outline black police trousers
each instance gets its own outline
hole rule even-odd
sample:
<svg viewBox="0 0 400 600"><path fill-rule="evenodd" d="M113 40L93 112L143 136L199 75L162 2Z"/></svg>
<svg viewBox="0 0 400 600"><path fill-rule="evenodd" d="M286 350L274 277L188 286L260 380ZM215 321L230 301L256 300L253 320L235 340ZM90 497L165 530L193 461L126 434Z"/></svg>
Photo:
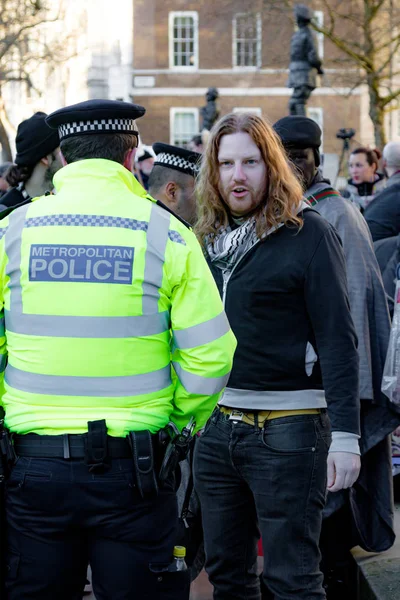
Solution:
<svg viewBox="0 0 400 600"><path fill-rule="evenodd" d="M19 457L6 484L7 568L6 580L7 600L80 600L84 589L87 565L91 564L93 589L97 600L189 600L188 571L171 573L162 571L172 562L173 547L176 542L178 521L176 497L173 482L159 491L158 496L143 500L135 487L133 473L133 462L130 458L113 459L109 471L99 474L91 473L83 459L35 458Z"/></svg>

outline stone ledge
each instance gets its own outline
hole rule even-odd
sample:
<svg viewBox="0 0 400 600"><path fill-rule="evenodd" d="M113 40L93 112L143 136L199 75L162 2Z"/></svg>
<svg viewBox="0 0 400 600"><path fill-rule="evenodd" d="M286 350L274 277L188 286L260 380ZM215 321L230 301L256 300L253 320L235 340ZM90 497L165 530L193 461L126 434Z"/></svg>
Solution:
<svg viewBox="0 0 400 600"><path fill-rule="evenodd" d="M400 596L400 505L398 502L395 507L395 529L397 537L395 543L391 549L385 552L378 554L368 553L358 548L353 549L353 555L358 567L358 600L399 600Z"/></svg>

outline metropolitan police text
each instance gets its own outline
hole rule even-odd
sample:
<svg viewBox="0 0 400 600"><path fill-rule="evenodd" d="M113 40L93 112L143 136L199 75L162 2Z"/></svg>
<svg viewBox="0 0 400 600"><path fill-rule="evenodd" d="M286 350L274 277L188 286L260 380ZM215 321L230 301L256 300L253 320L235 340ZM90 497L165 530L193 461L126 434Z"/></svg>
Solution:
<svg viewBox="0 0 400 600"><path fill-rule="evenodd" d="M34 281L56 281L129 284L132 280L134 249L130 247L114 246L82 245L35 244L31 246L29 268L29 280Z"/></svg>

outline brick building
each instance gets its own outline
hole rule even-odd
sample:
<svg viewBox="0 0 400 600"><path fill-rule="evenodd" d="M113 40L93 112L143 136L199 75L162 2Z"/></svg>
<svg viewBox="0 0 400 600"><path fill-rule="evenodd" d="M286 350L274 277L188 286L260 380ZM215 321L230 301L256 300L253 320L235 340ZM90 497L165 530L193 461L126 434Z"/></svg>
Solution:
<svg viewBox="0 0 400 600"><path fill-rule="evenodd" d="M273 122L288 113L287 105L291 92L287 87L290 39L293 32L293 23L281 13L268 11L264 0L220 0L213 2L209 0L134 0L133 70L132 100L146 107L147 113L140 124L143 141L148 144L157 140L180 145L185 144L200 128L199 108L205 104L205 94L208 87L217 87L220 95L219 106L221 115L231 111L254 110ZM324 60L325 75L320 87L315 90L308 104L308 114L322 125L324 132L324 151L328 153L340 153L341 143L334 134L341 127L354 127L357 131L356 139L365 144L373 141L371 124L368 117L368 97L362 88L351 89L351 70L337 70L332 63L338 51L321 36L317 36L319 51ZM324 17L323 10L316 10L315 17L321 22Z"/></svg>

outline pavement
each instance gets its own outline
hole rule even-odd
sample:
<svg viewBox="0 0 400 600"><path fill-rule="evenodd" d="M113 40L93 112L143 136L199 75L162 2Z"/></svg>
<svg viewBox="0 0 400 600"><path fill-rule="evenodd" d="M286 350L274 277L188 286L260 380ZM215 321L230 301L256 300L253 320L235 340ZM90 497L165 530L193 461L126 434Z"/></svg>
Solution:
<svg viewBox="0 0 400 600"><path fill-rule="evenodd" d="M399 600L400 596L400 503L395 504L395 523L396 541L392 548L385 552L379 554L366 552L359 548L353 549L353 555L358 565L359 577L359 600Z"/></svg>
<svg viewBox="0 0 400 600"><path fill-rule="evenodd" d="M359 579L359 595L357 600L400 600L400 502L395 505L395 529L397 536L394 546L389 550L380 554L364 552L359 546L353 550L353 555L358 565ZM203 571L192 585L191 591L190 600L212 600L212 587L208 580L207 574ZM84 600L95 600L95 596L92 594L84 596ZM261 572L262 566L262 558L259 558L259 567Z"/></svg>

